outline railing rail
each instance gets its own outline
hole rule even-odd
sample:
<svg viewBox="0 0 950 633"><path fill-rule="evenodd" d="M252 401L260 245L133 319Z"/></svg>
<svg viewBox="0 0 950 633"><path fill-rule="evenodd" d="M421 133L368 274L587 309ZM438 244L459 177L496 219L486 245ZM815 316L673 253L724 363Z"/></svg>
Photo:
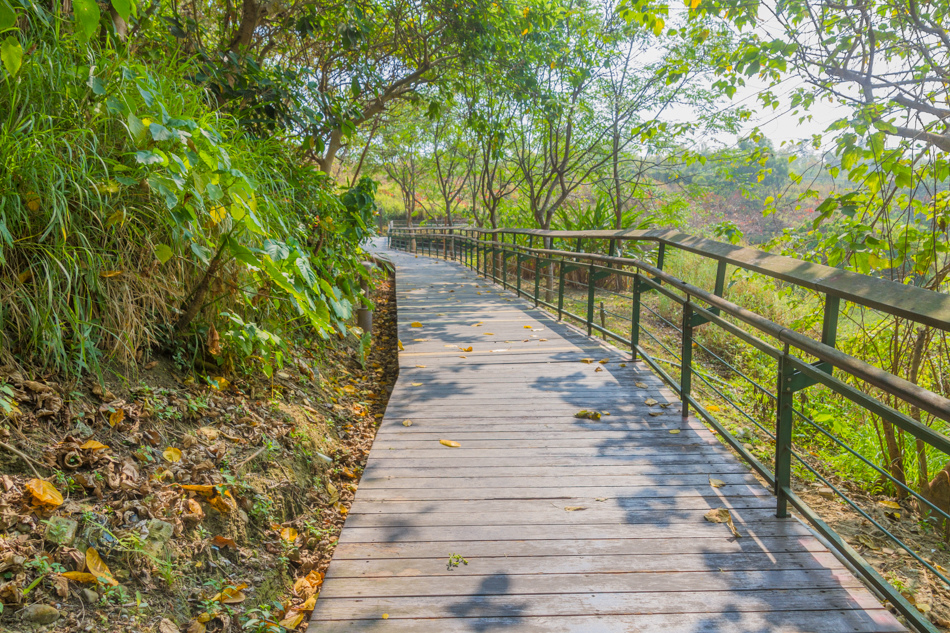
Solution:
<svg viewBox="0 0 950 633"><path fill-rule="evenodd" d="M390 227L389 246L458 260L490 279L565 317L583 323L589 335L595 332L629 347L635 360L644 360L680 396L684 418L693 409L772 486L777 499L776 516L785 517L790 503L877 589L920 631L937 631L926 617L854 550L793 491L792 464L810 472L945 584L950 585L949 575L921 556L840 489L793 446L796 419L831 439L915 500L940 520L950 521L948 513L849 446L794 406L794 394L810 386L820 385L950 457L950 438L834 375L835 369L903 402L950 423L950 399L834 348L841 300L950 332L950 297L924 289L670 231L546 231L527 229L484 230L466 227L427 227L411 229ZM766 428L727 397L693 361L694 329L710 322L777 362L776 390L774 394L731 365L727 365L775 402L775 428ZM783 326L722 297L727 264L820 293L824 299L821 341ZM767 466L739 441L694 395L693 378L715 392L774 440L773 467ZM595 321L595 293L597 281L613 275L632 279L629 338ZM683 307L681 324L667 323L680 333L679 356L644 326L643 310L657 314L640 300L648 292L658 292ZM680 249L717 263L716 288L712 293L663 271L668 249ZM585 314L574 314L565 307L566 274L584 268L588 276ZM613 255L615 243L626 240L656 244L654 262ZM583 244L592 240L609 241L611 255L582 252ZM676 360L657 358L640 340L643 333ZM525 264L531 262L532 291L524 289ZM573 239L573 250L552 248ZM663 365L680 368L676 378ZM545 240L545 248L534 248L534 240Z"/></svg>

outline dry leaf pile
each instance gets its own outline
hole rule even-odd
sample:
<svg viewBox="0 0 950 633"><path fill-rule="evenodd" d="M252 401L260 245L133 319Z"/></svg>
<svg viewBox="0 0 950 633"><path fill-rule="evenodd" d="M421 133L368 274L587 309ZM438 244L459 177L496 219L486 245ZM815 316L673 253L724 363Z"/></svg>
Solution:
<svg viewBox="0 0 950 633"><path fill-rule="evenodd" d="M194 633L305 628L395 378L397 345L391 284L386 283L376 295L376 339L365 369L359 363L357 347L347 340L301 348L273 378L211 375L196 379L175 372L170 362L145 364L139 385L60 384L52 379L27 379L12 367L0 368L0 383L11 386L18 409L0 424L0 631L80 631L144 633Z"/></svg>

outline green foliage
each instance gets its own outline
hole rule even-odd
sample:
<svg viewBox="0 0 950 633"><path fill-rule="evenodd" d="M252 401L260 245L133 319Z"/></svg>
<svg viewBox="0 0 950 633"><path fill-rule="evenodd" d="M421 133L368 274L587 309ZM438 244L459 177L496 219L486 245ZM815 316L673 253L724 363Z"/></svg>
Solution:
<svg viewBox="0 0 950 633"><path fill-rule="evenodd" d="M268 328L303 327L324 337L334 330L345 334L363 271L358 244L373 232L375 183L366 178L350 191L337 194L330 180L279 137L251 138L236 119L217 109L188 73L197 60L150 50L138 55L122 50L109 34L93 38L101 17L96 3L77 3L73 19L37 11L29 16L30 28L17 34L33 49L0 91L0 147L7 169L0 171L0 309L1 347L21 359L71 373L98 371L105 357L128 362L148 348L201 329L224 311ZM135 6L115 0L118 14L135 15ZM5 46L2 59L10 75L12 59ZM58 28L75 19L75 35ZM9 16L0 11L0 24L10 24Z"/></svg>

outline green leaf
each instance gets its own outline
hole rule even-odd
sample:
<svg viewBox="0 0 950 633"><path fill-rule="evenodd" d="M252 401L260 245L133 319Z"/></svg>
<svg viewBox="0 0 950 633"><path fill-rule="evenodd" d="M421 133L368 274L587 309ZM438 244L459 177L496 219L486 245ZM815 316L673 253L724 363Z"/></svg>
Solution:
<svg viewBox="0 0 950 633"><path fill-rule="evenodd" d="M147 165L154 164L167 164L167 160L164 155L156 152L148 151L139 151L135 153L135 158L138 163Z"/></svg>
<svg viewBox="0 0 950 633"><path fill-rule="evenodd" d="M129 20L132 10L132 4L131 0L111 0L111 4L116 11L125 21Z"/></svg>
<svg viewBox="0 0 950 633"><path fill-rule="evenodd" d="M73 0L73 10L76 22L76 33L82 43L88 41L98 30L100 18L100 11L96 0Z"/></svg>
<svg viewBox="0 0 950 633"><path fill-rule="evenodd" d="M4 0L0 0L0 32L15 27L17 18L16 13L12 7Z"/></svg>
<svg viewBox="0 0 950 633"><path fill-rule="evenodd" d="M155 247L155 255L158 260L163 264L167 262L174 254L173 250L168 245L160 244Z"/></svg>
<svg viewBox="0 0 950 633"><path fill-rule="evenodd" d="M7 72L11 76L15 76L19 70L22 64L23 54L23 50L17 38L11 35L4 39L0 47L0 60L2 60L3 65Z"/></svg>
<svg viewBox="0 0 950 633"><path fill-rule="evenodd" d="M259 268L261 267L260 261L253 252L233 239L228 239L228 249L235 258L249 265Z"/></svg>
<svg viewBox="0 0 950 633"><path fill-rule="evenodd" d="M156 141L163 141L172 140L174 137L173 133L163 126L157 123L151 123L149 128L152 138Z"/></svg>

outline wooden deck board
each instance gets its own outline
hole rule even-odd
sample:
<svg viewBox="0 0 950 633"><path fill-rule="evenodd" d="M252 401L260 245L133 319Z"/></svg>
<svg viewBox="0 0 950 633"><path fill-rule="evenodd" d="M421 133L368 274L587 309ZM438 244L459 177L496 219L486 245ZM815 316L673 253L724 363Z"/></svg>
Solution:
<svg viewBox="0 0 950 633"><path fill-rule="evenodd" d="M565 325L457 265L395 252L401 370L311 622L309 633L353 631L606 633L638 631L690 632L889 632L906 630L801 522L774 518L774 499L701 422L681 419L676 396L641 364ZM735 538L725 525L704 521L706 511L729 507L742 538ZM573 417L580 408L605 412L599 421ZM453 553L468 559L468 565L447 566ZM441 445L441 438L460 442L459 449ZM721 488L709 485L711 477L725 482Z"/></svg>

